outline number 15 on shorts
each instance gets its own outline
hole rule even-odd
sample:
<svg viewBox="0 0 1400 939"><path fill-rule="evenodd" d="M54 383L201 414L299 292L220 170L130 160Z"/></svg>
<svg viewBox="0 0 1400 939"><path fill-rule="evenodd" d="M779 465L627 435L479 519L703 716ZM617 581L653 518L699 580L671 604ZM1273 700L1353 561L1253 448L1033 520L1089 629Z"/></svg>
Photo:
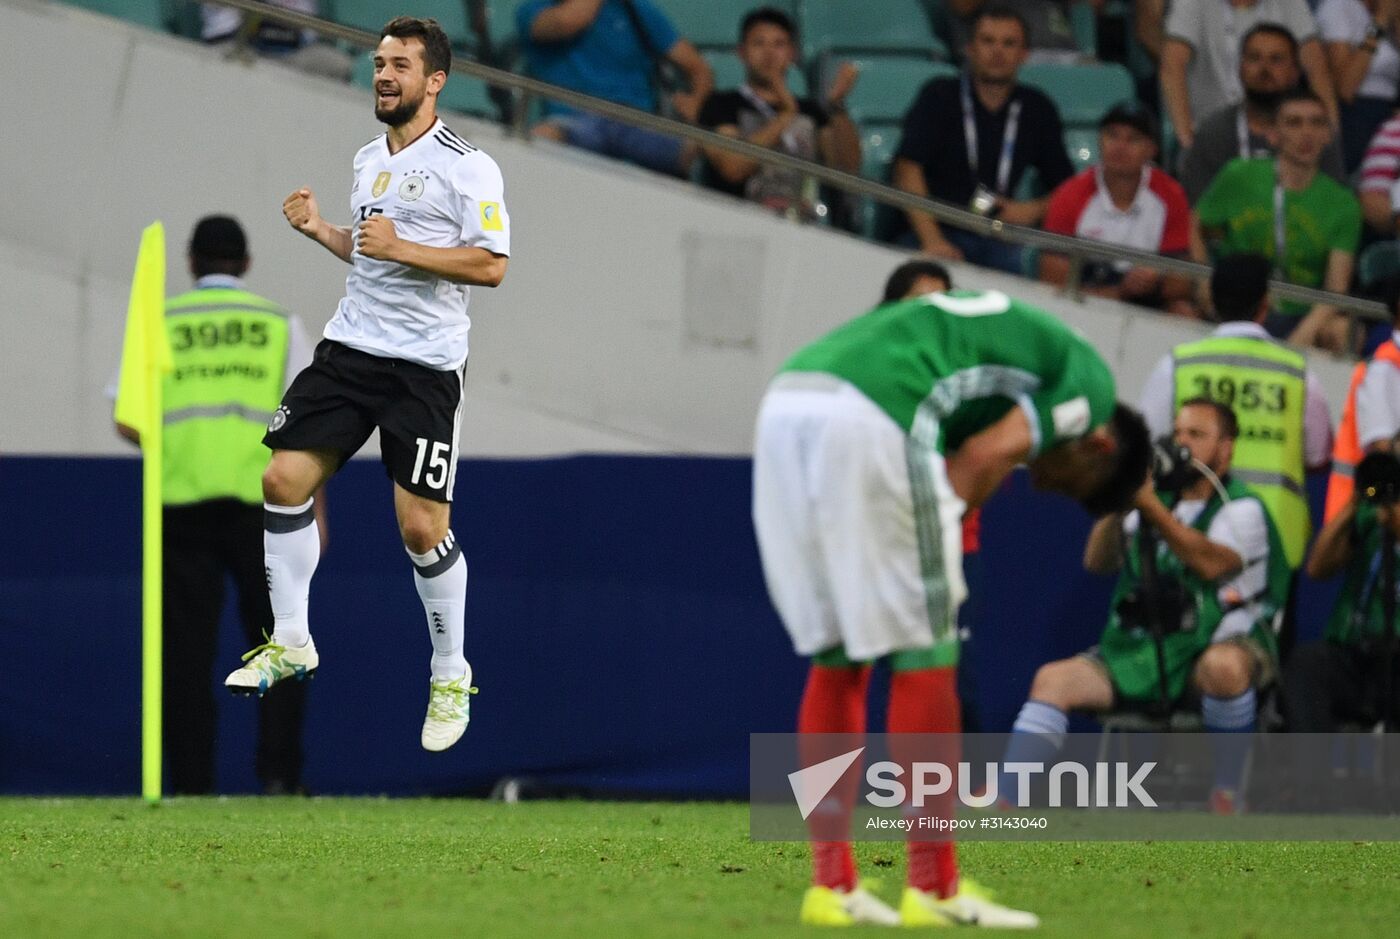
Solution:
<svg viewBox="0 0 1400 939"><path fill-rule="evenodd" d="M412 484L424 484L433 489L441 489L446 485L450 468L449 459L451 448L447 443L429 441L425 438L416 438L416 457L411 479ZM425 474L425 460L427 465Z"/></svg>

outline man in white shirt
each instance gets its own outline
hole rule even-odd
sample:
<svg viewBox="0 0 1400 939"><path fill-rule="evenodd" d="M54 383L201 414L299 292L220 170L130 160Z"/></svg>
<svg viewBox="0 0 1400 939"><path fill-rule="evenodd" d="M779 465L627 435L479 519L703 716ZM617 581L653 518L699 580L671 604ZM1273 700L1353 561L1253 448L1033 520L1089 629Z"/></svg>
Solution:
<svg viewBox="0 0 1400 939"><path fill-rule="evenodd" d="M500 171L492 159L450 130L435 115L436 98L446 82L451 56L447 38L436 21L401 16L385 25L374 58L375 115L389 129L356 154L351 199L354 226L339 228L322 219L312 191L299 188L282 205L289 224L352 266L343 297L310 366L298 376L271 421L263 442L274 451L264 476L266 574L276 625L272 638L225 680L234 693L261 694L278 681L310 675L320 663L307 623L308 591L320 553L312 518L314 492L379 429L383 463L394 482L394 507L428 622L433 647L429 705L421 740L425 750L444 751L458 740L468 724L472 672L463 654L466 563L449 526L470 322L467 311L471 286L497 286L505 276L509 252L509 226Z"/></svg>

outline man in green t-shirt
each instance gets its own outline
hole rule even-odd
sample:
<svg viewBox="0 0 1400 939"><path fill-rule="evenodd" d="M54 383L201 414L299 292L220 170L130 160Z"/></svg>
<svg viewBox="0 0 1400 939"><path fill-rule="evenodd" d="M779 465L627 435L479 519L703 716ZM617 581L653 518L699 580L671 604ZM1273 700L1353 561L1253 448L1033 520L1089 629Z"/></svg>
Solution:
<svg viewBox="0 0 1400 939"><path fill-rule="evenodd" d="M1192 252L1198 262L1242 252L1262 253L1274 262L1277 275L1294 284L1343 292L1348 289L1360 233L1360 205L1351 191L1319 171L1321 154L1333 135L1324 103L1309 90L1295 90L1284 95L1278 106L1276 122L1277 154L1275 158L1235 159L1225 166L1196 204L1193 220ZM1348 339L1347 317L1333 307L1284 300L1265 323L1271 334L1301 345L1344 351Z"/></svg>
<svg viewBox="0 0 1400 939"><path fill-rule="evenodd" d="M798 653L813 659L799 714L799 734L863 733L871 661L887 657L892 673L888 731L917 735L949 730L937 707L936 672L957 663L956 612L966 593L961 566L963 513L984 503L1016 466L1027 463L1036 486L1071 496L1097 515L1124 508L1145 480L1151 447L1141 417L1116 401L1112 374L1090 344L1049 314L996 292L951 291L884 303L798 351L781 369L762 400L754 450L754 519L768 590ZM909 880L896 920L912 926L977 922L990 926L1033 926L1036 917L993 904L970 882L959 883L953 844L909 840ZM814 884L804 898L801 919L813 924L886 923L895 912L859 885L847 829L848 813L813 823ZM815 737L802 751L805 765L817 749Z"/></svg>

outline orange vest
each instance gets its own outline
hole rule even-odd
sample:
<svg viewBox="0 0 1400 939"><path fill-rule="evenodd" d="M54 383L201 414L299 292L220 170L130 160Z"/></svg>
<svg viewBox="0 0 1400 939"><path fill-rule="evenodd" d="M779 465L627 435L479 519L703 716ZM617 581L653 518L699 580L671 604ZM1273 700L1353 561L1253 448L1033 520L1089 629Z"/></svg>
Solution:
<svg viewBox="0 0 1400 939"><path fill-rule="evenodd" d="M1356 419L1356 394L1371 361L1383 359L1400 370L1400 347L1393 337L1389 337L1376 351L1371 360L1358 363L1353 372L1332 454L1332 467L1327 490L1324 518L1328 522L1350 499L1354 490L1354 469L1365 454L1360 443Z"/></svg>

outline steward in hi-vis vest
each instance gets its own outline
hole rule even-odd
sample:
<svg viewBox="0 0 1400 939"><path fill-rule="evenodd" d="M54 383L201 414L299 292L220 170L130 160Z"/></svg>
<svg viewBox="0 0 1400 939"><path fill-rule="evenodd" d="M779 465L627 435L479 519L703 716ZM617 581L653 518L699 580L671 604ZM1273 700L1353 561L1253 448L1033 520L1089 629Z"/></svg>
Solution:
<svg viewBox="0 0 1400 939"><path fill-rule="evenodd" d="M1330 413L1327 402L1302 353L1272 338L1262 326L1269 309L1268 286L1271 263L1261 255L1239 254L1221 258L1211 278L1211 296L1222 324L1207 338L1178 345L1160 359L1143 388L1140 404L1154 439L1170 432L1175 413L1186 400L1203 396L1232 408L1239 425L1231 471L1234 479L1249 486L1261 499L1277 529L1289 568L1300 568L1312 528L1305 488L1306 472L1323 469L1329 461L1331 441Z"/></svg>
<svg viewBox="0 0 1400 939"><path fill-rule="evenodd" d="M189 263L195 289L166 301L165 321L174 367L163 383L163 646L164 744L174 794L202 794L214 791L216 712L211 678L227 576L234 580L245 639L256 645L274 626L264 573L262 476L269 457L261 439L293 374L310 361L310 348L298 320L273 302L247 290L241 279L250 265L244 231L232 217L212 216L200 220L189 243ZM300 791L305 685L295 683L263 698L255 769L265 792L281 795ZM135 431L119 426L121 434L135 440Z"/></svg>

